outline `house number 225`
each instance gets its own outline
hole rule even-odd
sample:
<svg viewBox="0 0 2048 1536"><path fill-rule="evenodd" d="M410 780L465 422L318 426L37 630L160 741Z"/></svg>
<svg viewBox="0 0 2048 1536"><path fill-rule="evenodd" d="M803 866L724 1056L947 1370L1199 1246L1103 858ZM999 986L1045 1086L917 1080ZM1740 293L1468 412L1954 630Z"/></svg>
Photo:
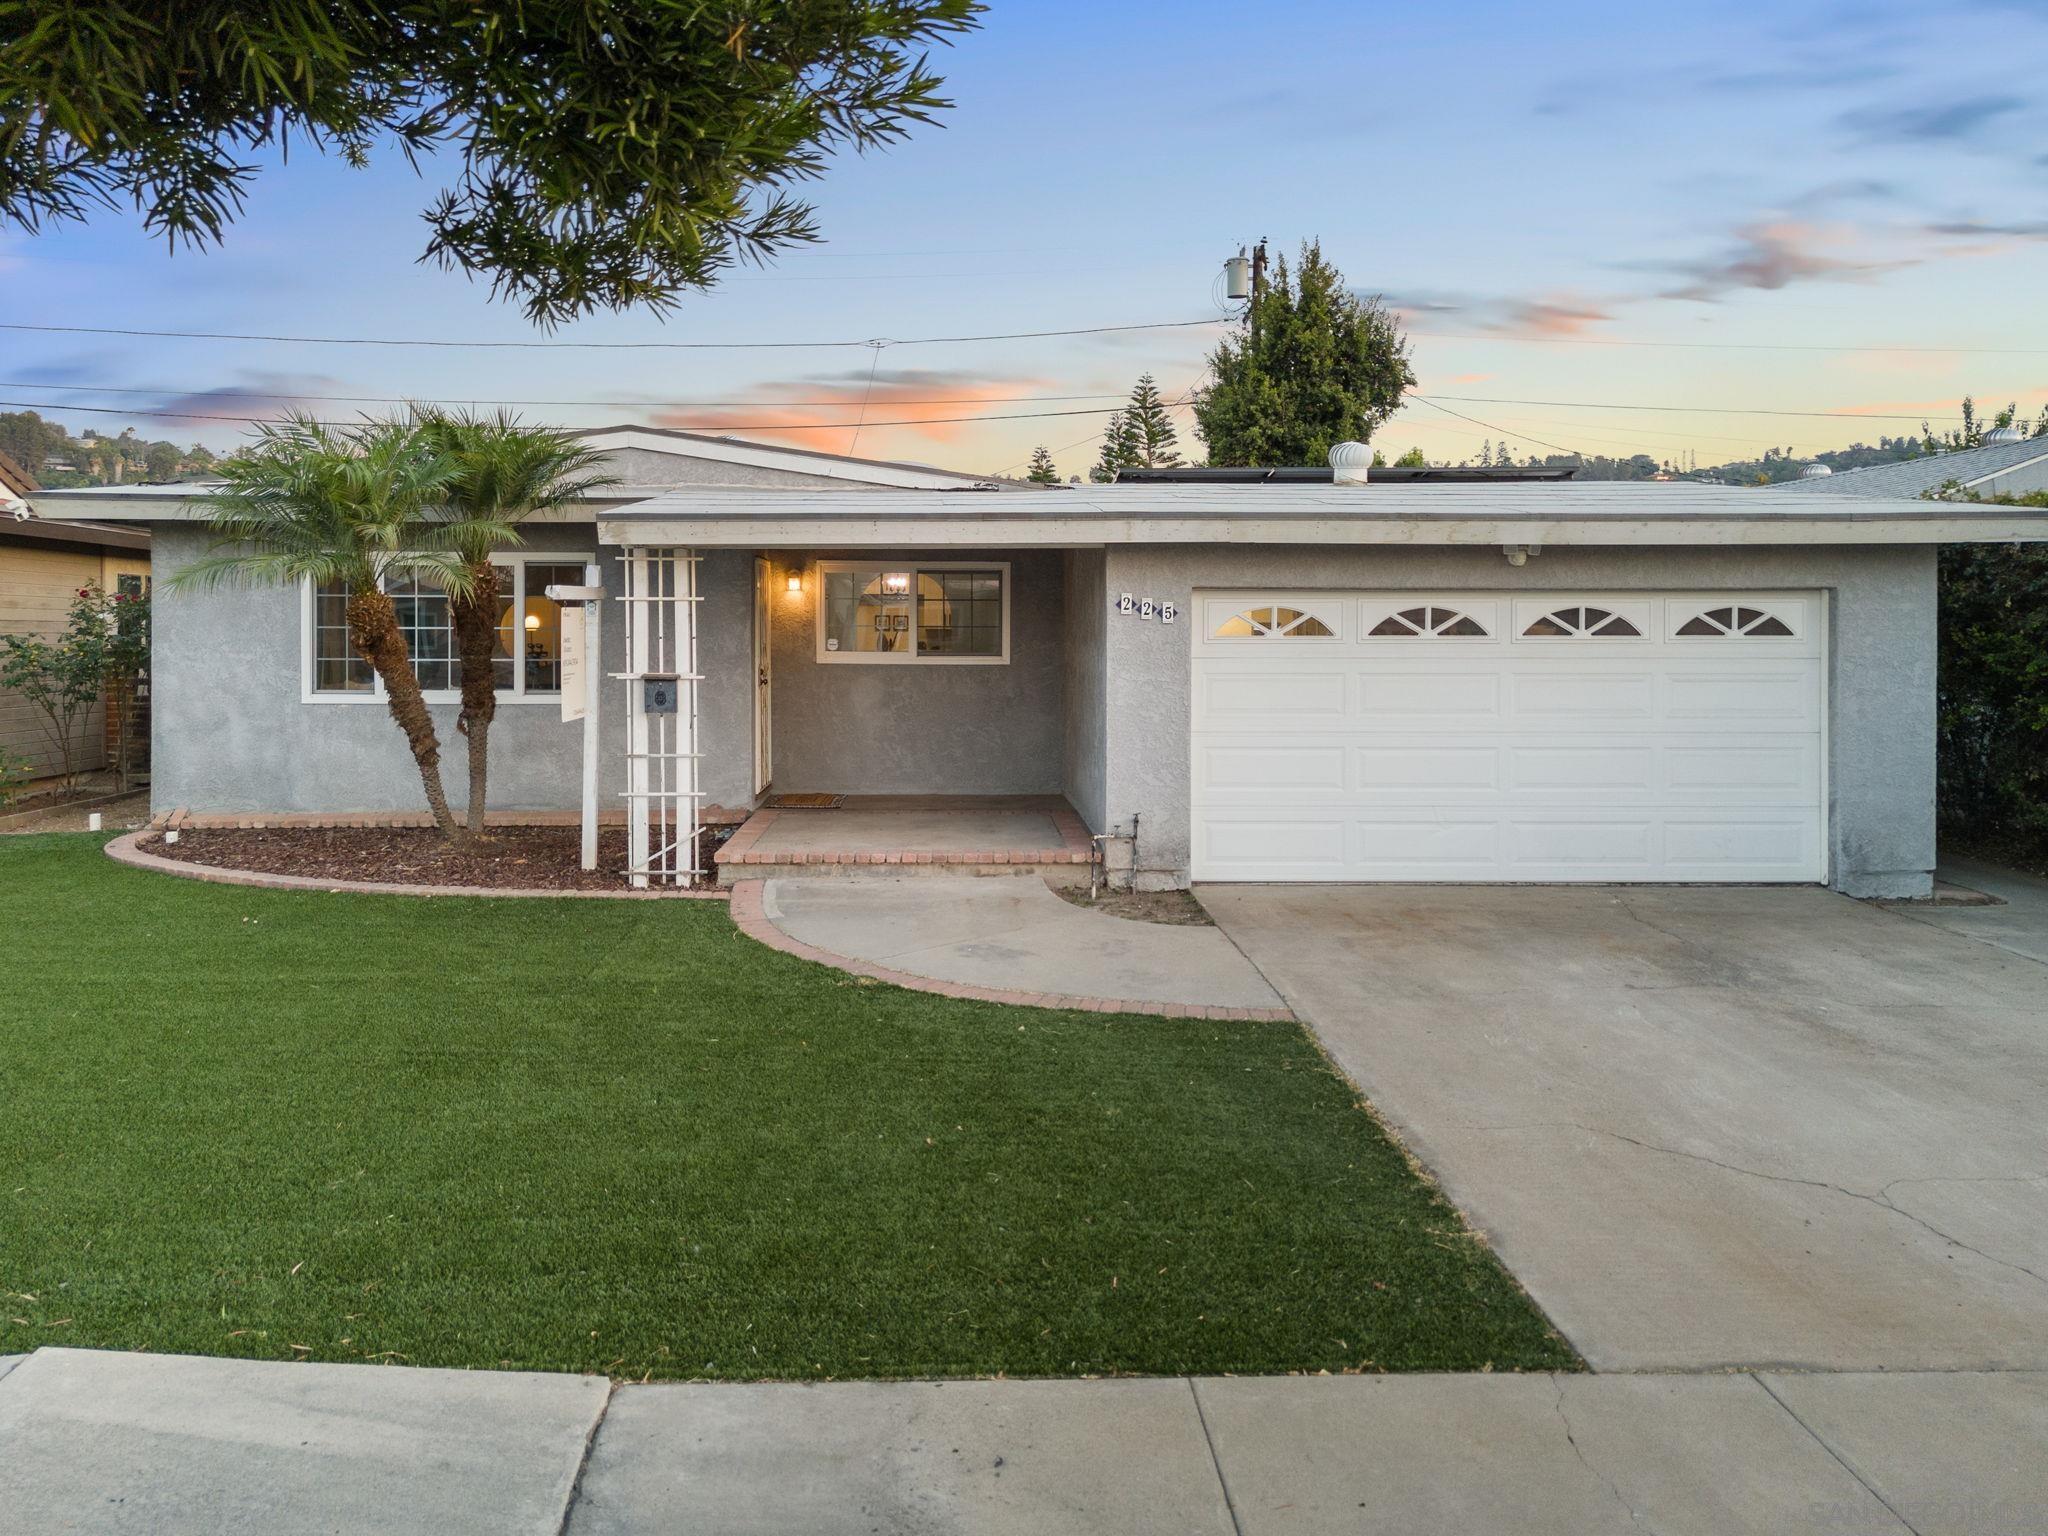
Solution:
<svg viewBox="0 0 2048 1536"><path fill-rule="evenodd" d="M1178 615L1177 605L1169 601L1156 601L1150 598L1139 598L1128 592L1120 593L1117 603L1117 610L1121 615L1134 616L1147 621L1157 618L1162 624L1173 624Z"/></svg>

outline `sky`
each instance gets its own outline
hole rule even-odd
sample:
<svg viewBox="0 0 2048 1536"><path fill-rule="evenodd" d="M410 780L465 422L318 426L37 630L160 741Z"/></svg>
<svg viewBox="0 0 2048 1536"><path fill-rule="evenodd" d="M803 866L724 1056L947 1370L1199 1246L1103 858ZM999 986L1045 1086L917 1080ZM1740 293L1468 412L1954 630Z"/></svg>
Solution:
<svg viewBox="0 0 2048 1536"><path fill-rule="evenodd" d="M935 56L956 107L901 146L838 160L810 190L825 239L684 300L673 314L607 313L542 333L480 281L418 262L441 169L385 152L365 171L305 153L268 168L222 247L172 254L124 215L30 235L0 229L0 321L48 325L478 340L759 342L845 340L854 346L692 351L398 349L0 331L0 410L31 406L66 425L233 446L250 418L296 403L335 420L405 399L495 404L565 425L664 424L988 473L1016 472L1041 442L1066 474L1086 473L1107 411L1149 370L1169 399L1185 399L1231 314L1218 295L1222 260L1264 236L1278 254L1314 237L1357 290L1384 295L1408 327L1420 395L1375 434L1376 446L1456 462L1505 437L1519 455L1567 450L1717 463L1783 447L1804 454L1953 422L1962 395L2036 416L2048 401L2048 98L2048 4L1954 0L1944 5L1497 3L1425 8L1271 0L1261 5L995 0L982 29ZM1206 322L1042 339L915 345L915 337ZM1202 452L1185 407L1175 415L1191 458Z"/></svg>

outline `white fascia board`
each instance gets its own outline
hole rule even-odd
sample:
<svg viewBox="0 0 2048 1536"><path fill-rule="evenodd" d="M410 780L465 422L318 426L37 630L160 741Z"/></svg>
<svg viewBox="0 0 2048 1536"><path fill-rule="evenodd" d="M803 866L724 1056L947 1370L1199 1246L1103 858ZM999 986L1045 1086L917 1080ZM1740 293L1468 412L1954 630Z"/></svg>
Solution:
<svg viewBox="0 0 2048 1536"><path fill-rule="evenodd" d="M211 514L206 500L211 488L152 487L145 490L98 487L37 491L26 499L38 517L54 520L116 523L143 522L205 522ZM606 511L663 494L667 487L618 487L602 495L533 515L530 522L592 524Z"/></svg>
<svg viewBox="0 0 2048 1536"><path fill-rule="evenodd" d="M2048 516L2010 515L2020 510L1989 507L1971 516L1937 503L1927 514L1838 514L1801 517L1775 513L1760 516L1540 519L1365 519L1004 517L761 517L597 519L600 544L700 548L1014 548L1181 544L1664 546L1711 545L1756 546L2048 542Z"/></svg>
<svg viewBox="0 0 2048 1536"><path fill-rule="evenodd" d="M583 441L599 449L627 448L666 454L671 456L745 465L882 487L955 490L979 482L983 477L781 450L774 447L725 439L679 439L654 432L628 430L587 433Z"/></svg>

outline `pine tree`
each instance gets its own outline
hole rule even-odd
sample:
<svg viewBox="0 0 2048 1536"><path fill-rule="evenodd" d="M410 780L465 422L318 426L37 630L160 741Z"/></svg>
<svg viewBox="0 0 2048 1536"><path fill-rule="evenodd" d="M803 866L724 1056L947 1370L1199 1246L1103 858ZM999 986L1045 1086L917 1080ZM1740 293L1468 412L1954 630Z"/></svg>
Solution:
<svg viewBox="0 0 2048 1536"><path fill-rule="evenodd" d="M1098 483L1113 482L1121 470L1140 466L1141 462L1134 433L1125 411L1117 411L1110 416L1104 430L1098 461L1090 470L1090 479Z"/></svg>
<svg viewBox="0 0 2048 1536"><path fill-rule="evenodd" d="M1060 476L1047 446L1039 445L1032 450L1025 478L1032 483L1050 485L1060 484Z"/></svg>
<svg viewBox="0 0 2048 1536"><path fill-rule="evenodd" d="M1133 388L1129 405L1124 413L1124 423L1136 461L1134 467L1169 467L1179 465L1182 461L1177 449L1177 436L1166 405L1160 395L1153 376L1146 372Z"/></svg>
<svg viewBox="0 0 2048 1536"><path fill-rule="evenodd" d="M1220 341L1210 360L1214 381L1195 401L1197 430L1208 446L1208 462L1221 466L1321 466L1333 444L1347 440L1367 441L1401 407L1404 391L1415 383L1408 361L1408 347L1392 314L1375 299L1359 298L1311 240L1302 247L1298 270L1291 275L1285 259L1277 263L1277 277L1247 309L1243 327Z"/></svg>

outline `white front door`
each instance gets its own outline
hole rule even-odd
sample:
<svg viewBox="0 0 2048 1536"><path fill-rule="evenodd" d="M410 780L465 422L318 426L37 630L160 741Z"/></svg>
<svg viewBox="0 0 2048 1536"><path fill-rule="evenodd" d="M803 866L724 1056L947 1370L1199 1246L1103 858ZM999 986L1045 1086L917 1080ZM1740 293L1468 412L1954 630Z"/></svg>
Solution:
<svg viewBox="0 0 2048 1536"><path fill-rule="evenodd" d="M758 795L767 789L772 780L772 611L771 570L768 560L756 558L755 566L753 633L754 699L754 793Z"/></svg>
<svg viewBox="0 0 2048 1536"><path fill-rule="evenodd" d="M1190 873L1198 880L1391 881L1818 881L1826 879L1824 598L1821 593L1323 592L1198 592L1194 603Z"/></svg>

